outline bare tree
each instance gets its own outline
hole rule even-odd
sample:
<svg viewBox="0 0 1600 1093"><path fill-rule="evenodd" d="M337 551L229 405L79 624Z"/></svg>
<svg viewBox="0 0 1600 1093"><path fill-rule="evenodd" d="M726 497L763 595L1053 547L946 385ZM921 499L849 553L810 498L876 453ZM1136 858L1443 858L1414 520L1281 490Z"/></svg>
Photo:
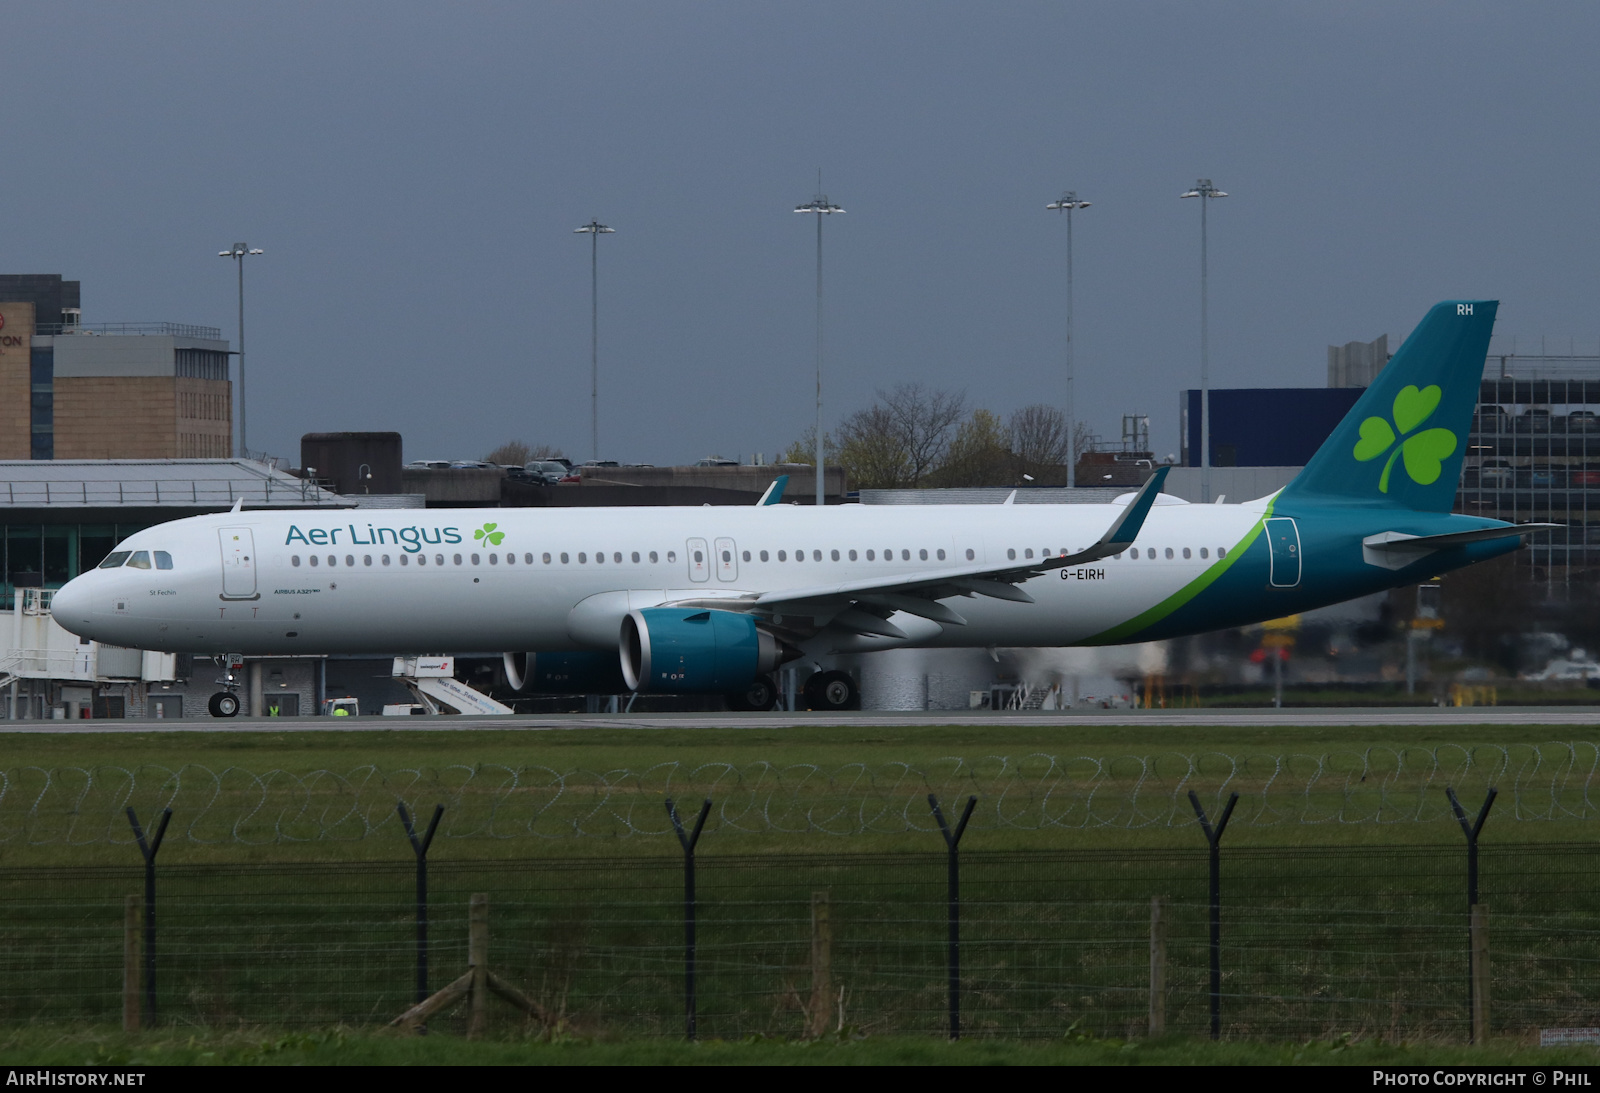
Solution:
<svg viewBox="0 0 1600 1093"><path fill-rule="evenodd" d="M911 484L911 462L903 446L894 416L881 402L850 415L840 425L838 450L831 458L844 466L848 480L854 488L881 489L903 488Z"/></svg>
<svg viewBox="0 0 1600 1093"><path fill-rule="evenodd" d="M943 461L954 429L965 411L965 393L927 389L920 383L901 383L888 392L877 391L878 401L874 408L884 410L882 421L903 453L906 464L906 486L917 487Z"/></svg>
<svg viewBox="0 0 1600 1093"><path fill-rule="evenodd" d="M1017 410L1009 419L1009 433L1011 446L1016 455L1020 472L1032 475L1036 481L1053 483L1058 479L1064 484L1066 464L1069 458L1069 435L1065 415L1060 409L1043 404L1034 404Z"/></svg>

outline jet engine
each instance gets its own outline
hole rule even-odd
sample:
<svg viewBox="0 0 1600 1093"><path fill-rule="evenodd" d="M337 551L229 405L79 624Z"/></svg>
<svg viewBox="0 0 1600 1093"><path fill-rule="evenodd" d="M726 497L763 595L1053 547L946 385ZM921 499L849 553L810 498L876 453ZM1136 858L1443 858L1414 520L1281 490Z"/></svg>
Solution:
<svg viewBox="0 0 1600 1093"><path fill-rule="evenodd" d="M796 654L757 626L752 617L732 611L661 608L633 609L623 620L620 638L620 666L628 688L640 692L695 693L739 692Z"/></svg>
<svg viewBox="0 0 1600 1093"><path fill-rule="evenodd" d="M595 651L503 653L503 661L507 684L518 693L544 694L620 694L632 688L625 683L615 654Z"/></svg>

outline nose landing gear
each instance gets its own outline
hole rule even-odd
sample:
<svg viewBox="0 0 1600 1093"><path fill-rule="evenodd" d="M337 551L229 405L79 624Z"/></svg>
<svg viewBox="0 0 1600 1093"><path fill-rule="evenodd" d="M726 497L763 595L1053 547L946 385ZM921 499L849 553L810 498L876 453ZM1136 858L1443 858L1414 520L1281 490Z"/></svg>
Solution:
<svg viewBox="0 0 1600 1093"><path fill-rule="evenodd" d="M214 658L223 672L223 676L216 681L227 688L212 695L208 701L208 711L213 717L230 718L237 716L241 705L237 692L238 688L236 673L243 669L243 659L241 654L224 654Z"/></svg>

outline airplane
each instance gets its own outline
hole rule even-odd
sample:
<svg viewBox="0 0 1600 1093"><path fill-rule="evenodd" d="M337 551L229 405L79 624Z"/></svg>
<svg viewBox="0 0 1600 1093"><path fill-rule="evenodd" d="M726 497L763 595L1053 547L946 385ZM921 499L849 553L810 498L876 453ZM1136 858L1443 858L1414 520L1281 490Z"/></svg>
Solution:
<svg viewBox="0 0 1600 1093"><path fill-rule="evenodd" d="M820 670L822 657L898 648L1103 645L1162 639L1260 622L1420 581L1517 550L1526 534L1556 525L1511 523L1451 513L1498 302L1448 301L1434 306L1298 476L1274 495L1242 503L1191 504L1161 493L1167 467L1114 504L1006 505L802 506L777 504L781 481L756 506L560 509L241 511L192 517L141 530L53 595L54 617L69 632L107 644L218 657L226 673L209 711L232 717L240 708L230 667L246 655L417 654L502 649L509 684L526 693L722 693L734 709L770 709L776 702L775 669L797 659L815 665L804 692L812 709L847 709L859 700L854 680L845 672Z"/></svg>

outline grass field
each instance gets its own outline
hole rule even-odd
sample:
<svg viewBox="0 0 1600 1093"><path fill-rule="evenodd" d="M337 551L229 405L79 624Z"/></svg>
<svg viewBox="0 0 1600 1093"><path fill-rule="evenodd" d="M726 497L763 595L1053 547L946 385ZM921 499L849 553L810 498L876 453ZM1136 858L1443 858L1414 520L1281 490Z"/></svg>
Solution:
<svg viewBox="0 0 1600 1093"><path fill-rule="evenodd" d="M200 1065L579 1065L671 1066L694 1065L821 1066L1000 1066L1075 1065L1156 1066L1251 1065L1340 1066L1594 1066L1600 1063L1600 1051L1586 1048L1537 1048L1512 1040L1497 1040L1477 1048L1435 1043L1332 1040L1286 1044L1216 1043L1177 1037L1140 1041L1071 1039L1040 1044L967 1039L954 1043L928 1039L872 1038L810 1042L760 1038L731 1042L612 1042L572 1039L551 1042L519 1037L470 1042L446 1035L417 1038L344 1029L319 1032L247 1030L216 1033L128 1036L75 1028L37 1027L0 1034L0 1065L92 1065L141 1066Z"/></svg>
<svg viewBox="0 0 1600 1093"><path fill-rule="evenodd" d="M999 721L983 727L910 726L881 729L454 731L222 734L134 732L102 735L0 736L9 783L0 799L0 865L117 863L135 853L121 811L130 802L146 820L170 801L177 815L163 862L358 860L410 854L392 810L397 794L426 814L436 802L449 806L437 853L457 857L592 854L606 841L625 843L627 854L676 853L662 802L715 800L706 850L816 852L847 839L855 851L910 849L938 838L924 799L930 789L952 803L972 792L981 798L970 845L991 849L1188 846L1197 838L1185 793L1191 788L1215 811L1223 784L1244 796L1228 839L1237 846L1451 843L1461 836L1449 819L1442 784L1453 781L1466 805L1475 808L1492 780L1503 791L1485 838L1524 842L1590 838L1587 779L1600 780L1600 755L1591 744L1552 767L1549 730L1503 726L1404 730L1099 727L1027 728ZM95 768L99 779L91 791L72 768ZM1437 770L1424 770L1431 748L1449 753ZM162 784L187 766L181 793ZM135 772L136 790L126 793L127 771ZM47 785L46 771L70 772Z"/></svg>
<svg viewBox="0 0 1600 1093"><path fill-rule="evenodd" d="M160 1048L196 1061L318 1061L338 1027L341 1057L403 1061L447 1048L371 1034L411 1000L414 959L411 851L392 813L396 791L422 808L448 798L448 823L431 853L432 987L464 967L466 897L491 894L494 965L559 1015L556 1044L527 1044L520 1018L497 1014L494 1043L464 1046L449 1061L502 1061L521 1051L532 1062L1233 1061L1229 1049L1186 1040L1146 1042L1150 898L1169 900L1169 1028L1195 1037L1206 1023L1206 847L1180 791L1192 785L1214 811L1224 782L1245 796L1224 841L1224 1032L1238 1041L1323 1046L1238 1048L1245 1062L1343 1061L1342 1036L1369 1052L1422 1052L1434 1062L1465 1037L1464 855L1462 833L1445 811L1442 784L1452 778L1471 809L1494 780L1503 794L1483 834L1483 899L1492 908L1495 1028L1514 1035L1494 1050L1512 1052L1540 1027L1595 1024L1600 1002L1600 882L1587 786L1600 752L1549 747L1540 728L1462 730L1024 728L998 721L990 727L527 732L497 730L251 734L149 733L3 737L7 790L0 802L0 1028L0 1050L136 1052ZM136 1042L71 1028L115 1024L120 1005L123 897L141 890L140 858L120 814L118 771L137 773L130 799L146 821L171 797L175 822L159 860L162 1027ZM962 845L964 1012L973 1045L939 1045L944 1022L945 857L924 797L934 787L954 813L969 788L983 803ZM719 803L699 849L701 1034L725 1044L673 1048L682 1026L682 856L661 804L670 793L691 808L706 794ZM814 895L830 893L840 1028L867 1038L827 1047L794 1047L810 1006ZM162 789L163 771L236 771L208 791ZM222 1036L222 1028L300 1028L273 1041ZM443 1046L465 1027L460 1011L437 1020ZM527 772L565 772L560 795ZM1051 1046L1066 1030L1106 1038ZM1308 757L1322 777L1304 791ZM515 792L494 780L521 771Z"/></svg>

